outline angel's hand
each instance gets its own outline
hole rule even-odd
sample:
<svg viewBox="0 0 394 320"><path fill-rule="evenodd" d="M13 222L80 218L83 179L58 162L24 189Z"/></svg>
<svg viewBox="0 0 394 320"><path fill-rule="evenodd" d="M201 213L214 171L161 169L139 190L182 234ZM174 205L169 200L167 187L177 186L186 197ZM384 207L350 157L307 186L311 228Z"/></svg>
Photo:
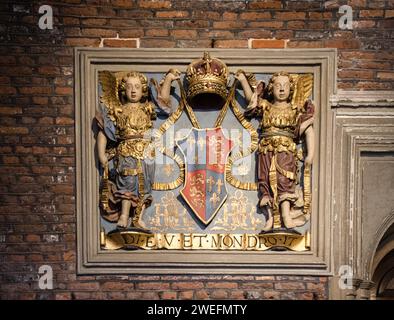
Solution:
<svg viewBox="0 0 394 320"><path fill-rule="evenodd" d="M234 75L235 78L240 82L247 81L247 79L243 70L241 70L241 69L237 71Z"/></svg>
<svg viewBox="0 0 394 320"><path fill-rule="evenodd" d="M307 156L305 159L305 165L312 165L313 161L313 157L308 155Z"/></svg>
<svg viewBox="0 0 394 320"><path fill-rule="evenodd" d="M169 79L172 83L172 81L180 79L181 72L179 70L171 68L168 72L166 76L166 79Z"/></svg>

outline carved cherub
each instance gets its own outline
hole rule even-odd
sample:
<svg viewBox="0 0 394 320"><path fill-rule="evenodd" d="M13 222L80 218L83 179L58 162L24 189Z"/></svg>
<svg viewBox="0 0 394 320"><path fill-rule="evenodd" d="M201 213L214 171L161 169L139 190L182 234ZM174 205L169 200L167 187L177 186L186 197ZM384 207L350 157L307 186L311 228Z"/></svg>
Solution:
<svg viewBox="0 0 394 320"><path fill-rule="evenodd" d="M267 208L268 216L263 232L267 231L273 228L280 228L282 223L288 229L304 225L309 218L310 202L310 167L312 163L314 154L314 131L313 126L314 106L311 101L306 99L311 95L313 80L312 75L291 75L285 72L275 73L271 78L263 95L263 84L260 80L256 85L253 92L248 80L243 72L237 72L236 77L242 86L245 93L245 97L249 104L244 114L250 116L261 117L261 137L259 142L257 166L259 199L259 206ZM296 191L297 181L296 171L299 152L297 152L297 143L300 138L305 138L307 154L304 160L304 191L302 200ZM299 203L303 201L302 210L296 210Z"/></svg>
<svg viewBox="0 0 394 320"><path fill-rule="evenodd" d="M156 112L154 104L148 100L148 82L146 76L139 72L131 71L119 80L110 72L105 71L99 73L99 79L102 85L103 93L100 100L103 104L102 111L96 117L100 129L97 138L97 146L99 162L104 169L104 183L101 196L101 206L104 218L117 223L118 228L124 228L128 226L128 220L131 215L131 228L145 229L141 217L144 209L151 204L152 200L151 192L155 169L154 156L154 148L151 142L151 130L153 126L153 122L156 118ZM167 114L171 112L170 108L164 105L160 106ZM111 162L112 179L108 177L109 162Z"/></svg>

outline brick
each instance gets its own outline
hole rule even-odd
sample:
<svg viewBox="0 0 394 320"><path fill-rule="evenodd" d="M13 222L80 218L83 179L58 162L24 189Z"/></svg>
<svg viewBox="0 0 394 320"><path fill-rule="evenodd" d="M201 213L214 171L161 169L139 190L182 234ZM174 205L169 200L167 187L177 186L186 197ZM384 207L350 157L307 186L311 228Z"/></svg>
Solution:
<svg viewBox="0 0 394 320"><path fill-rule="evenodd" d="M245 40L215 40L214 43L214 47L217 48L247 48L248 46L248 42L245 38Z"/></svg>
<svg viewBox="0 0 394 320"><path fill-rule="evenodd" d="M209 299L209 292L206 290L197 290L196 292L195 290L195 295L196 299L200 300Z"/></svg>
<svg viewBox="0 0 394 320"><path fill-rule="evenodd" d="M56 87L55 92L56 94L63 95L71 95L73 92L73 88L71 87Z"/></svg>
<svg viewBox="0 0 394 320"><path fill-rule="evenodd" d="M36 298L36 293L32 292L25 292L27 293L22 293L19 297L20 300L35 300Z"/></svg>
<svg viewBox="0 0 394 320"><path fill-rule="evenodd" d="M145 32L145 35L148 37L165 37L169 35L169 33L167 29L150 29Z"/></svg>
<svg viewBox="0 0 394 320"><path fill-rule="evenodd" d="M7 95L17 94L16 93L17 91L15 87L5 86L0 86L0 94Z"/></svg>
<svg viewBox="0 0 394 320"><path fill-rule="evenodd" d="M86 36L101 37L116 37L117 33L116 30L107 29L93 28L86 28L82 29L82 35Z"/></svg>
<svg viewBox="0 0 394 320"><path fill-rule="evenodd" d="M254 1L249 3L248 6L249 8L253 10L260 9L281 9L282 7L282 2L279 0L275 0L277 1Z"/></svg>
<svg viewBox="0 0 394 320"><path fill-rule="evenodd" d="M295 12L297 11L289 12L283 12L277 11L279 12L275 12L275 19L278 20L302 20L306 18L306 13L304 12Z"/></svg>
<svg viewBox="0 0 394 320"><path fill-rule="evenodd" d="M340 56L344 59L349 59L364 60L368 60L375 59L376 56L374 52L370 52L354 51L342 51L341 53L340 51Z"/></svg>
<svg viewBox="0 0 394 320"><path fill-rule="evenodd" d="M128 283L111 281L110 282L106 282L104 283L100 286L100 290L108 291L121 290L119 291L128 290L133 290L134 288L134 284L132 283Z"/></svg>
<svg viewBox="0 0 394 320"><path fill-rule="evenodd" d="M185 18L189 17L189 12L187 11L158 11L160 12L156 12L156 17L159 18L172 18L170 19L177 18Z"/></svg>
<svg viewBox="0 0 394 320"><path fill-rule="evenodd" d="M222 17L224 21L225 20L236 20L238 18L238 14L233 12L224 12Z"/></svg>
<svg viewBox="0 0 394 320"><path fill-rule="evenodd" d="M9 84L10 82L10 77L6 76L0 76L0 84Z"/></svg>
<svg viewBox="0 0 394 320"><path fill-rule="evenodd" d="M296 296L298 300L314 300L315 298L315 294L311 292L307 292L303 293L297 293Z"/></svg>
<svg viewBox="0 0 394 320"><path fill-rule="evenodd" d="M141 0L143 1L139 1L138 3L141 8L160 9L167 9L171 8L171 3L170 1L156 0Z"/></svg>
<svg viewBox="0 0 394 320"><path fill-rule="evenodd" d="M394 72L378 72L377 74L377 78L379 79L386 80L393 80L394 78Z"/></svg>
<svg viewBox="0 0 394 320"><path fill-rule="evenodd" d="M329 40L324 40L324 46L330 48L349 49L358 49L360 46L360 41L355 39L354 40L346 39L331 39Z"/></svg>
<svg viewBox="0 0 394 320"><path fill-rule="evenodd" d="M21 114L22 112L22 108L20 107L0 107L0 114L5 115L12 115Z"/></svg>
<svg viewBox="0 0 394 320"><path fill-rule="evenodd" d="M361 79L372 79L374 75L373 71L361 70L342 70L338 71L338 77L346 79L346 78Z"/></svg>
<svg viewBox="0 0 394 320"><path fill-rule="evenodd" d="M319 293L324 293L325 291L325 284L323 283L307 283L307 289L311 291L317 291Z"/></svg>
<svg viewBox="0 0 394 320"><path fill-rule="evenodd" d="M290 29L304 29L305 27L305 21L290 21L287 23L287 27Z"/></svg>
<svg viewBox="0 0 394 320"><path fill-rule="evenodd" d="M15 134L28 134L29 132L28 128L24 127L0 127L0 134L6 134L10 135Z"/></svg>
<svg viewBox="0 0 394 320"><path fill-rule="evenodd" d="M235 37L233 32L226 30L220 30L204 31L206 30L199 32L199 38L207 38L215 40L215 41L219 39L234 39L234 37Z"/></svg>
<svg viewBox="0 0 394 320"><path fill-rule="evenodd" d="M124 28L138 27L139 26L136 20L132 19L111 19L109 22L110 26L111 26L119 28L125 27ZM148 21L150 21L149 19Z"/></svg>
<svg viewBox="0 0 394 320"><path fill-rule="evenodd" d="M64 25L70 26L68 25L79 25L80 23L80 19L75 17L63 17L63 20L62 18ZM91 19L94 20L96 19ZM86 20L88 20L87 18Z"/></svg>
<svg viewBox="0 0 394 320"><path fill-rule="evenodd" d="M225 290L220 289L218 290L213 290L210 295L211 298L214 299L227 299L229 297L229 293Z"/></svg>
<svg viewBox="0 0 394 320"><path fill-rule="evenodd" d="M142 292L127 292L126 294L126 298L131 300L135 300L143 298L142 297Z"/></svg>
<svg viewBox="0 0 394 320"><path fill-rule="evenodd" d="M388 62L383 62L364 60L357 60L356 63L357 67L361 69L372 69L389 70L391 66L392 65ZM377 75L378 79L379 77L379 72Z"/></svg>
<svg viewBox="0 0 394 320"><path fill-rule="evenodd" d="M39 235L29 234L31 235L27 235L25 238L26 241L29 242L39 242L41 241L41 237Z"/></svg>
<svg viewBox="0 0 394 320"><path fill-rule="evenodd" d="M226 20L228 19L224 19L224 17L228 12L223 13L223 14L220 12L208 12L205 10L193 10L191 14L191 18L200 19L213 20L211 21L223 19ZM237 16L236 12L235 14L235 18Z"/></svg>
<svg viewBox="0 0 394 320"><path fill-rule="evenodd" d="M160 299L165 300L173 300L177 299L177 292L173 291L167 291L159 293Z"/></svg>
<svg viewBox="0 0 394 320"><path fill-rule="evenodd" d="M52 66L43 66L38 68L38 72L41 74L48 75L55 75L60 73L60 69L58 67Z"/></svg>
<svg viewBox="0 0 394 320"><path fill-rule="evenodd" d="M277 282L274 287L278 290L298 290L305 289L305 284L301 282Z"/></svg>
<svg viewBox="0 0 394 320"><path fill-rule="evenodd" d="M212 288L229 289L233 289L238 288L238 284L235 282L207 282L205 286L207 287L205 288Z"/></svg>
<svg viewBox="0 0 394 320"><path fill-rule="evenodd" d="M380 20L378 23L378 27L381 29L393 29L394 27L394 19L387 19L383 20Z"/></svg>
<svg viewBox="0 0 394 320"><path fill-rule="evenodd" d="M324 47L324 43L321 41L294 41L290 40L287 44L287 47L290 48L322 48Z"/></svg>
<svg viewBox="0 0 394 320"><path fill-rule="evenodd" d="M143 48L166 48L170 48L174 47L175 43L174 41L166 40L160 40L152 38L153 39L144 38L146 39L141 39L140 46Z"/></svg>
<svg viewBox="0 0 394 320"><path fill-rule="evenodd" d="M356 20L358 21L353 21L353 28L356 29L366 29L375 27L376 23L375 21L371 20Z"/></svg>
<svg viewBox="0 0 394 320"><path fill-rule="evenodd" d="M285 48L286 46L286 40L265 39L264 39L252 39L251 44L251 48L255 49L260 48Z"/></svg>
<svg viewBox="0 0 394 320"><path fill-rule="evenodd" d="M14 164L19 164L19 158L15 156L3 156L2 159L3 164L9 165Z"/></svg>
<svg viewBox="0 0 394 320"><path fill-rule="evenodd" d="M252 28L261 28L274 29L278 29L283 28L284 23L281 21L252 21L254 22L249 22L248 25Z"/></svg>
<svg viewBox="0 0 394 320"><path fill-rule="evenodd" d="M30 57L26 56L22 56L18 58L18 61L20 65L27 65L31 66L36 64L34 59L33 59Z"/></svg>
<svg viewBox="0 0 394 320"><path fill-rule="evenodd" d="M171 35L176 38L187 39L193 39L197 37L197 31L195 30L173 30L172 32L171 30Z"/></svg>
<svg viewBox="0 0 394 320"><path fill-rule="evenodd" d="M245 289L272 289L273 287L273 283L271 282L244 282L240 283L239 287Z"/></svg>
<svg viewBox="0 0 394 320"><path fill-rule="evenodd" d="M230 292L229 299L238 300L242 300L246 299L245 291L241 290L231 290Z"/></svg>
<svg viewBox="0 0 394 320"><path fill-rule="evenodd" d="M65 41L66 45L71 46L80 46L97 47L100 43L100 39L98 38L66 38Z"/></svg>
<svg viewBox="0 0 394 320"><path fill-rule="evenodd" d="M125 48L137 48L137 40L135 39L104 39L103 41L103 45L104 47Z"/></svg>
<svg viewBox="0 0 394 320"><path fill-rule="evenodd" d="M21 262L25 262L25 256L23 255L9 255L8 258L10 261L18 263ZM3 288L4 290L4 287Z"/></svg>
<svg viewBox="0 0 394 320"><path fill-rule="evenodd" d="M310 19L315 20L323 20L332 19L332 13L330 12L309 12L308 14Z"/></svg>
<svg viewBox="0 0 394 320"><path fill-rule="evenodd" d="M212 41L210 40L177 40L176 45L177 43L176 47L187 48L204 48L211 47Z"/></svg>
<svg viewBox="0 0 394 320"><path fill-rule="evenodd" d="M92 297L92 293L88 292L75 292L73 293L72 294L72 299L79 300L89 300L93 299Z"/></svg>
<svg viewBox="0 0 394 320"><path fill-rule="evenodd" d="M129 9L134 7L134 5L133 1L129 0L112 0L111 3L113 6L118 7L125 8L129 8Z"/></svg>
<svg viewBox="0 0 394 320"><path fill-rule="evenodd" d="M354 7L366 7L367 5L367 0L349 0L348 3L349 6Z"/></svg>
<svg viewBox="0 0 394 320"><path fill-rule="evenodd" d="M182 291L180 292L179 293L179 299L184 300L192 300L193 298L193 296L194 292L192 291Z"/></svg>
<svg viewBox="0 0 394 320"><path fill-rule="evenodd" d="M180 290L189 289L202 289L204 286L202 282L174 282L171 284L171 288L176 290L176 289Z"/></svg>
<svg viewBox="0 0 394 320"><path fill-rule="evenodd" d="M245 12L240 14L239 19L244 20L249 20L247 21L254 20L267 19L271 19L271 13L269 12Z"/></svg>
<svg viewBox="0 0 394 320"><path fill-rule="evenodd" d="M108 19L98 18L88 18L84 19L81 19L81 21L83 25L92 26L102 26L106 24L107 20ZM64 22L68 25L75 24L79 24L79 19L71 18L76 20L72 20L67 23L68 22ZM66 19L65 17L64 19Z"/></svg>
<svg viewBox="0 0 394 320"><path fill-rule="evenodd" d="M161 282L141 282L136 284L136 288L142 290L167 290L170 288L170 284L169 283Z"/></svg>
<svg viewBox="0 0 394 320"><path fill-rule="evenodd" d="M363 18L374 17L383 17L384 13L384 11L382 10L360 10L359 15L359 17Z"/></svg>
<svg viewBox="0 0 394 320"><path fill-rule="evenodd" d="M74 15L79 17L82 16L96 16L97 14L97 8L90 6L84 6L86 7L80 6L71 6L69 7L63 7L62 10L63 14L68 15Z"/></svg>
<svg viewBox="0 0 394 320"><path fill-rule="evenodd" d="M159 300L160 296L159 298L159 293L157 292L147 291L149 292L142 292L141 295L140 299L147 300Z"/></svg>
<svg viewBox="0 0 394 320"><path fill-rule="evenodd" d="M244 28L246 23L242 21L214 21L213 24L213 28L216 29L235 29Z"/></svg>
<svg viewBox="0 0 394 320"><path fill-rule="evenodd" d="M330 1L325 1L323 5L324 5L324 8L329 9L335 9L339 8L340 5L338 0L328 0Z"/></svg>

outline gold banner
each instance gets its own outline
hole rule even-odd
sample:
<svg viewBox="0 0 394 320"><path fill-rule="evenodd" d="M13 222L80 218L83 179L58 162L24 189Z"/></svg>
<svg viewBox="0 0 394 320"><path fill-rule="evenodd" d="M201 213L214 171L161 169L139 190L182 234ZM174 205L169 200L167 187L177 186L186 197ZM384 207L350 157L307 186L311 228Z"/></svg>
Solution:
<svg viewBox="0 0 394 320"><path fill-rule="evenodd" d="M254 251L262 251L277 248L284 248L296 251L305 251L309 250L309 236L283 232L266 234L205 234L183 233L149 234L130 231L119 231L121 232L112 233L105 236L101 244L104 249L112 250L121 249L135 249L156 250L160 249L179 250L231 250Z"/></svg>

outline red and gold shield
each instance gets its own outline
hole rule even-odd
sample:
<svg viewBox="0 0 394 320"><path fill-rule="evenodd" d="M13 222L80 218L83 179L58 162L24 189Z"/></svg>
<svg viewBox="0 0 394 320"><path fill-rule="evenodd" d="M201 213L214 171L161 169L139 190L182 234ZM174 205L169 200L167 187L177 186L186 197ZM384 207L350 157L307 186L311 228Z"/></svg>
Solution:
<svg viewBox="0 0 394 320"><path fill-rule="evenodd" d="M225 201L227 197L227 191L225 183L225 167L228 156L233 146L233 142L225 137L221 127L210 129L199 129L193 128L186 137L177 141L178 146L182 152L185 158L186 168L185 183L184 187L180 192L183 198L200 221L206 225L210 223Z"/></svg>

